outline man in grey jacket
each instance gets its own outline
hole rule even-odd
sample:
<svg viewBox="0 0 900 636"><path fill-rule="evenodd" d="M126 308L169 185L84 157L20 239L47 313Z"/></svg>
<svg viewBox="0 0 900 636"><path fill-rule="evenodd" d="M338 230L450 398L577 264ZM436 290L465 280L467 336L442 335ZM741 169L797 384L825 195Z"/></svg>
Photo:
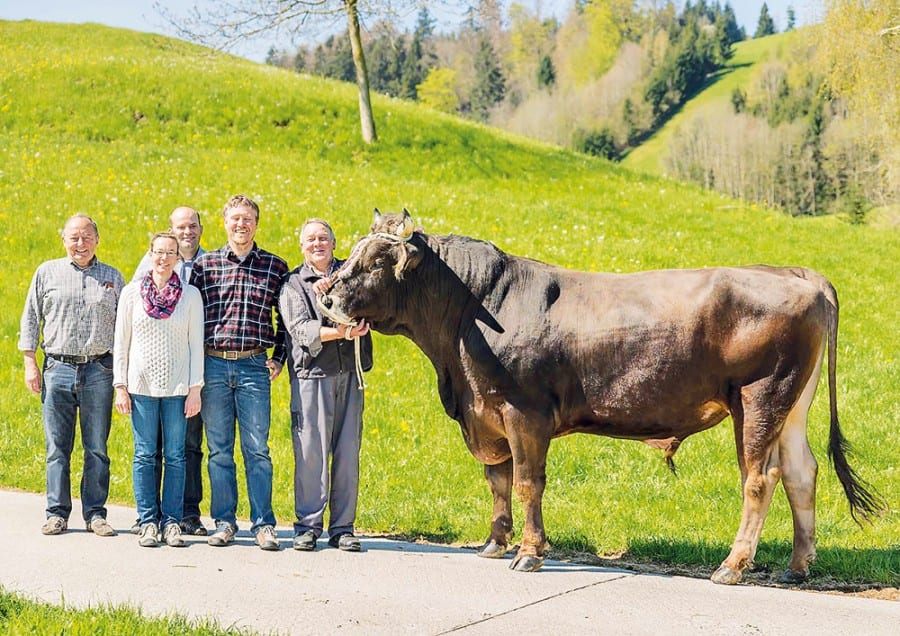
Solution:
<svg viewBox="0 0 900 636"><path fill-rule="evenodd" d="M333 257L336 240L331 226L323 219L310 219L304 223L301 232L301 248L306 262L289 274L281 290L279 310L287 328L290 357L292 434L295 470L295 515L293 548L302 551L312 551L323 531L324 509L329 506L329 545L347 551L360 551L360 543L354 533L359 481L359 463L364 395L356 369L354 339L360 338L361 369L368 371L372 365L372 343L368 325L363 321L356 326L336 325L323 316L316 305L316 283L330 276L343 263Z"/></svg>

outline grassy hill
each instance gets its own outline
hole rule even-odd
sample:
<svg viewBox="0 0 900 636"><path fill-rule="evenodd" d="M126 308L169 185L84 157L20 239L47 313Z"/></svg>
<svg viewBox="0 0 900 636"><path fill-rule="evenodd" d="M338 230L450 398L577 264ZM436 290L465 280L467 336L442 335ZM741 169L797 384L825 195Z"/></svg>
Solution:
<svg viewBox="0 0 900 636"><path fill-rule="evenodd" d="M621 163L627 167L642 172L661 175L665 174L663 160L668 150L669 142L677 130L696 115L712 105L730 103L731 94L734 88L747 86L758 69L760 64L776 56L805 31L798 30L756 39L745 40L734 45L734 55L725 68L713 77L702 91L686 102L683 107L668 120L665 125L646 141L632 151Z"/></svg>
<svg viewBox="0 0 900 636"><path fill-rule="evenodd" d="M57 232L72 213L88 212L100 225L99 257L131 275L153 231L165 228L170 210L185 203L203 211L205 247L219 247L225 240L218 211L231 193L244 192L262 207L258 243L297 265L299 227L306 216L322 216L334 221L340 257L369 226L373 206L391 212L405 205L428 233L461 233L491 240L505 251L579 269L613 271L758 263L807 265L835 282L842 299L838 395L845 431L860 453L854 464L898 508L895 426L900 421L896 270L900 249L898 235L845 224L836 218L798 219L513 136L399 101L372 96L380 141L368 147L359 140L355 87L260 65L159 36L101 27L0 21L0 219L7 230L2 239L7 268L0 292L3 302L0 381L10 388L0 399L0 485L43 490L43 443L39 403L23 386L21 357L16 348L19 315L31 275L39 262L64 255ZM551 448L544 512L551 543L562 550L664 562L709 573L727 553L740 517L739 477L729 425L690 438L678 453L679 478L669 475L659 453L639 444L585 436L557 440ZM363 530L467 544L484 540L489 530L491 500L478 463L467 454L457 427L441 410L430 363L404 338L376 338L376 368L369 376L358 526ZM810 420L810 442L820 462L818 572L828 581L896 584L900 563L900 521L895 513L868 530L855 527L825 454L828 393L820 389ZM293 518L288 382L278 379L273 392L272 456L275 469L275 511L281 524ZM790 551L791 519L782 491L778 490L757 559L783 569ZM111 440L113 501L131 504L131 425L116 415Z"/></svg>

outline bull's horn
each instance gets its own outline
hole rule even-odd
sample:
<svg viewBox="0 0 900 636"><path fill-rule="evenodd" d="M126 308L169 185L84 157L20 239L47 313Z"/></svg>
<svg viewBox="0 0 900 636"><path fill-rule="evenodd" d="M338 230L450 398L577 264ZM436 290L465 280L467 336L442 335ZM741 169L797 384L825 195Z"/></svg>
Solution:
<svg viewBox="0 0 900 636"><path fill-rule="evenodd" d="M377 207L375 207L374 210L374 218L373 222L375 222L379 221L382 215Z"/></svg>
<svg viewBox="0 0 900 636"><path fill-rule="evenodd" d="M399 226L396 231L397 236L405 240L410 237L414 229L414 223L408 211L404 208L403 210L404 216L402 225Z"/></svg>

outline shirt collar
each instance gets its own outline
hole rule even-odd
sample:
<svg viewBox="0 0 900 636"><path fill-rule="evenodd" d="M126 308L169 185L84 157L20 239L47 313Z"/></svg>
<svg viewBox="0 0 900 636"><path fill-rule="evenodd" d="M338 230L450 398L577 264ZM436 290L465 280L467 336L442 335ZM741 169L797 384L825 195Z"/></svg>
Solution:
<svg viewBox="0 0 900 636"><path fill-rule="evenodd" d="M68 258L70 265L74 268L79 271L85 271L93 267L99 263L98 259L96 255L94 255L89 262L87 266L83 267L79 266L72 258Z"/></svg>

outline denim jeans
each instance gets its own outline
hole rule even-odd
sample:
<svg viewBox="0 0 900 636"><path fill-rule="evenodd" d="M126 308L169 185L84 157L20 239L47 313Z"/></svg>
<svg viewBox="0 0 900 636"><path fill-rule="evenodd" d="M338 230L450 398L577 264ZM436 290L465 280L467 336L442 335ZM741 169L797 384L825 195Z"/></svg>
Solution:
<svg viewBox="0 0 900 636"><path fill-rule="evenodd" d="M202 473L201 475L203 453L202 447L203 433L203 422L199 414L187 419L185 443L185 477L182 519L201 517L200 505L203 495ZM155 475L156 493L160 492L162 484L163 463L162 432L162 424L160 421L159 426L160 430L155 457ZM157 497L157 506L160 503Z"/></svg>
<svg viewBox="0 0 900 636"><path fill-rule="evenodd" d="M250 506L251 530L255 532L262 525L276 525L272 505L272 463L269 453L268 440L270 424L270 382L265 353L238 360L227 360L210 356L205 356L205 384L201 391L202 405L202 418L205 427L209 452L208 463L211 490L210 513L216 523L227 522L236 528L237 486L234 452L236 437L235 420L239 428L241 447Z"/></svg>
<svg viewBox="0 0 900 636"><path fill-rule="evenodd" d="M184 413L185 396L159 398L133 394L131 416L134 441L133 482L136 503L140 524L155 523L164 526L181 521L185 480L185 449L186 419ZM163 465L162 494L160 498L155 468L160 429L162 430Z"/></svg>
<svg viewBox="0 0 900 636"><path fill-rule="evenodd" d="M80 489L83 517L87 523L98 517L105 518L110 476L110 462L107 452L107 443L110 432L113 394L112 377L112 354L96 361L83 364L68 364L45 356L42 387L42 410L46 447L47 516L59 516L68 520L72 509L71 490L71 455L74 448L76 421L80 423L82 444L84 451L84 466Z"/></svg>

